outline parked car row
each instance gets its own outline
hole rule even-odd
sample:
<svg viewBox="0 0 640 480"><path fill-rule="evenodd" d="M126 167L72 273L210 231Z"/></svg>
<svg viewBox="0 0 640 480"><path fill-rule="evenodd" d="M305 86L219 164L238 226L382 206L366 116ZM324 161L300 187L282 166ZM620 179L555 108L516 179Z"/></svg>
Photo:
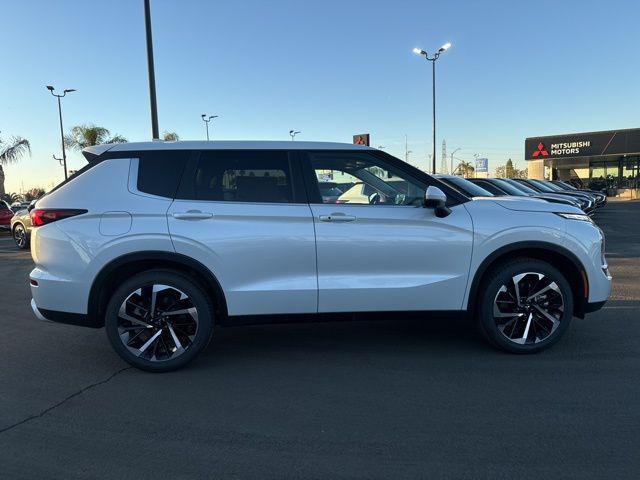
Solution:
<svg viewBox="0 0 640 480"><path fill-rule="evenodd" d="M586 190L579 190L569 183L558 180L552 181L528 179L478 178L470 179L448 175L435 175L443 182L471 197L497 197L506 196L529 197L552 203L568 205L579 208L588 215L592 215L596 209L606 204L606 195L598 191Z"/></svg>

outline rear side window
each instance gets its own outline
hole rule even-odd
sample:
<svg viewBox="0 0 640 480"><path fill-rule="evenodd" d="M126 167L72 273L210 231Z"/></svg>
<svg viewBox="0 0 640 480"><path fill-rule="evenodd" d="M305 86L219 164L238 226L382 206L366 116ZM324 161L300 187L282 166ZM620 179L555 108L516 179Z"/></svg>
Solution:
<svg viewBox="0 0 640 480"><path fill-rule="evenodd" d="M187 160L189 156L189 152L183 151L151 151L139 154L139 160L137 189L141 192L169 198L174 198L176 192Z"/></svg>
<svg viewBox="0 0 640 480"><path fill-rule="evenodd" d="M258 203L293 203L292 175L287 151L203 151L197 164L192 178L184 180L188 183L184 190L187 198L206 201L251 202Z"/></svg>

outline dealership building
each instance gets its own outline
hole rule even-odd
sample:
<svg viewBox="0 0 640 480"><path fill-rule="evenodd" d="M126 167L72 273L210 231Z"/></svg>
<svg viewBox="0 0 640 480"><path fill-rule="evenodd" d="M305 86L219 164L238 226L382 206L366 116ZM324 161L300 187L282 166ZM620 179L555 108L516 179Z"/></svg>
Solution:
<svg viewBox="0 0 640 480"><path fill-rule="evenodd" d="M599 189L606 187L610 195L638 197L640 186L640 128L622 130L590 132L527 138L525 142L525 157L530 178L548 178L564 180L580 179L584 185Z"/></svg>

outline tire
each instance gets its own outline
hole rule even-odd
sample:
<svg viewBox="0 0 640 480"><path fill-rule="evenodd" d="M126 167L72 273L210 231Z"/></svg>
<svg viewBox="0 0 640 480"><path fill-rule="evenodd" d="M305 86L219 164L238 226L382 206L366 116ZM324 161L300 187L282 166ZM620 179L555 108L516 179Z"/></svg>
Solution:
<svg viewBox="0 0 640 480"><path fill-rule="evenodd" d="M537 259L519 258L502 264L490 271L483 281L483 290L478 300L477 319L479 329L488 341L495 347L508 352L521 354L538 352L548 348L558 341L567 329L573 316L573 294L569 283L560 271L548 263Z"/></svg>
<svg viewBox="0 0 640 480"><path fill-rule="evenodd" d="M17 223L14 227L12 232L12 236L17 247L21 249L25 250L29 248L29 239L25 227L21 223Z"/></svg>
<svg viewBox="0 0 640 480"><path fill-rule="evenodd" d="M126 362L139 369L154 372L165 372L179 369L187 364L206 348L212 336L214 321L214 309L210 299L200 285L181 273L170 270L151 270L136 275L125 281L112 295L107 305L105 317L106 333L113 348ZM154 296L155 298L155 314L151 315Z"/></svg>

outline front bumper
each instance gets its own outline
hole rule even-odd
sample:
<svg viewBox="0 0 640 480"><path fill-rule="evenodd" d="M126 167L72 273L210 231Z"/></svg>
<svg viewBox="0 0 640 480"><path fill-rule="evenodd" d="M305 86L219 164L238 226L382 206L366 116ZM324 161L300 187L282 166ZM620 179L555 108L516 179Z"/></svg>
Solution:
<svg viewBox="0 0 640 480"><path fill-rule="evenodd" d="M584 308L584 312L585 314L594 312L599 310L605 305L606 301L605 299L604 301L594 302L589 302L585 304Z"/></svg>

